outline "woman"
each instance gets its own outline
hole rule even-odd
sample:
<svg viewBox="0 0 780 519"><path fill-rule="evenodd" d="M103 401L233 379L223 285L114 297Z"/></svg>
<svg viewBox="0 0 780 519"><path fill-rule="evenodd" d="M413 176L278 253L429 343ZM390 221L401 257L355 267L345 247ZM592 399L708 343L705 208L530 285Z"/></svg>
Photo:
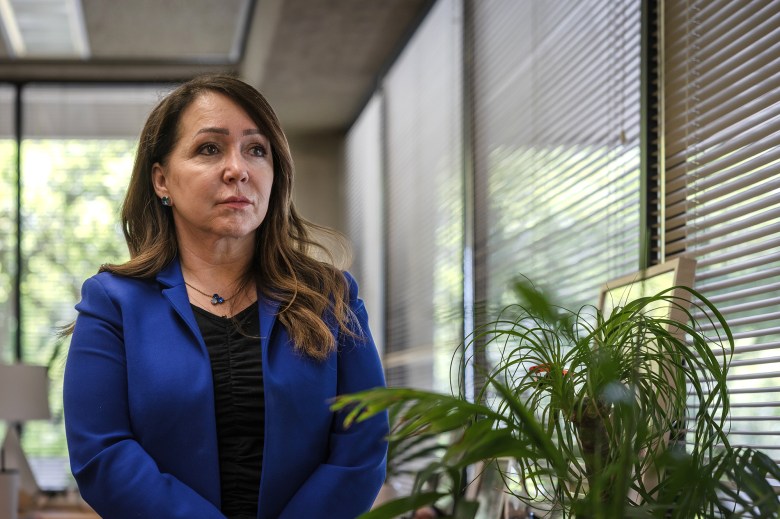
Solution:
<svg viewBox="0 0 780 519"><path fill-rule="evenodd" d="M154 109L144 127L122 213L123 227L131 258L126 264L106 265L84 284L66 367L64 393L65 421L72 470L83 496L103 518L318 518L327 519L354 518L370 506L384 479L388 424L385 416L344 428L328 408L332 397L385 384L380 364L367 324L367 315L352 277L311 257L306 224L297 215L291 200L293 169L287 141L269 104L254 88L230 76L200 77L180 86Z"/></svg>

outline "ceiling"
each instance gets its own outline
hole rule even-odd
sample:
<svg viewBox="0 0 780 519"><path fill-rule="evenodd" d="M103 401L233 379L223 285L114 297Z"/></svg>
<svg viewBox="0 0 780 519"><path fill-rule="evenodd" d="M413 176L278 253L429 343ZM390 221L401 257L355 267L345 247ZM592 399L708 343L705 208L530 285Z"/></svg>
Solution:
<svg viewBox="0 0 780 519"><path fill-rule="evenodd" d="M384 71L433 2L429 0L0 0L0 81L176 81L204 71L234 71L263 91L278 113L288 133L302 135L346 130L366 101Z"/></svg>

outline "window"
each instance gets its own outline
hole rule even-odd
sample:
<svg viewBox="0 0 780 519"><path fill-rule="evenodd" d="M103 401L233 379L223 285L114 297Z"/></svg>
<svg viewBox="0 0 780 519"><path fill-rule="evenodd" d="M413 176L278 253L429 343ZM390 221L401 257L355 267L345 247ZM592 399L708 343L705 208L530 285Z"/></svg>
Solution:
<svg viewBox="0 0 780 519"><path fill-rule="evenodd" d="M491 314L513 300L511 281L520 274L553 293L568 309L596 303L602 283L638 271L646 257L656 264L682 255L697 259L695 287L718 306L734 330L737 350L730 371L732 444L761 447L780 460L780 206L780 3L689 0L679 2L490 0L459 3L441 0L434 7L382 82L385 172L387 368L390 382L401 385L439 385L444 378L433 369L432 344L446 345L451 355L458 340L435 342L436 312L449 312L457 299L467 317L473 310L469 293L455 290L464 277L456 269L472 242L461 235L473 227L475 308L485 301ZM461 168L474 183L474 199L458 180ZM654 227L651 240L645 241L645 217ZM642 23L648 28L646 49L642 49ZM462 227L454 214L466 213ZM643 179L642 156L649 166ZM642 6L651 14L642 21Z"/></svg>
<svg viewBox="0 0 780 519"><path fill-rule="evenodd" d="M372 334L380 354L384 351L384 315L383 290L384 274L382 224L383 213L382 194L382 134L381 130L382 98L377 93L365 108L348 135L346 144L347 210L348 235L352 238L353 258L352 273L356 276L360 287L360 296L364 301L368 310Z"/></svg>
<svg viewBox="0 0 780 519"><path fill-rule="evenodd" d="M23 446L40 485L45 489L61 489L68 485L69 470L62 418L62 377L68 342L57 338L57 331L75 318L74 306L80 299L80 285L104 263L125 261L128 255L119 220L119 210L130 175L138 136L143 122L163 91L163 87L139 87L59 85L32 85L22 88L21 197L21 231L18 237L3 226L3 265L14 265L5 255L6 243L20 241L21 261L18 271L2 270L21 277L19 332L21 340L21 357L24 362L48 366L51 385L50 402L53 418L51 422L36 421L24 424ZM6 139L0 145L2 182L15 186L16 167L6 168ZM2 212L16 213L16 199L9 203L3 198ZM10 150L17 145L10 141Z"/></svg>
<svg viewBox="0 0 780 519"><path fill-rule="evenodd" d="M600 284L639 269L640 233L640 1L557 2L490 0L473 3L473 65L474 149L477 186L477 242L485 245L476 255L480 262L477 289L493 311L513 302L512 281L521 275L555 295L559 302L570 309L597 302Z"/></svg>
<svg viewBox="0 0 780 519"><path fill-rule="evenodd" d="M382 85L386 106L385 134L387 231L386 239L387 287L386 353L385 360L390 385L406 385L449 391L452 355L463 336L463 173L461 155L462 126L461 61L461 2L448 0L436 4L390 71Z"/></svg>
<svg viewBox="0 0 780 519"><path fill-rule="evenodd" d="M14 357L16 323L14 306L15 302L16 249L16 225L17 221L16 206L17 183L16 162L17 147L14 136L15 87L0 84L0 267L0 328L0 362L11 362Z"/></svg>
<svg viewBox="0 0 780 519"><path fill-rule="evenodd" d="M776 459L780 459L780 328L780 121L780 6L775 2L692 1L664 3L663 29L664 57L663 67L665 150L662 170L665 195L662 246L668 259L683 255L698 259L695 288L717 305L735 334L736 348L728 381L732 396L730 441L734 445L747 445L767 450Z"/></svg>

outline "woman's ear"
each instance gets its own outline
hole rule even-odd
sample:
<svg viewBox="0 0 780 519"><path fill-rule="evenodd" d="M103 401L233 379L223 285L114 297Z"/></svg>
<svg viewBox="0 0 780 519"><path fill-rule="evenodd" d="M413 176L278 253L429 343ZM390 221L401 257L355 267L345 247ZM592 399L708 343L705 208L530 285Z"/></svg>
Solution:
<svg viewBox="0 0 780 519"><path fill-rule="evenodd" d="M158 197L161 198L165 196L170 196L167 188L165 175L163 166L157 161L152 167L152 181L155 192Z"/></svg>

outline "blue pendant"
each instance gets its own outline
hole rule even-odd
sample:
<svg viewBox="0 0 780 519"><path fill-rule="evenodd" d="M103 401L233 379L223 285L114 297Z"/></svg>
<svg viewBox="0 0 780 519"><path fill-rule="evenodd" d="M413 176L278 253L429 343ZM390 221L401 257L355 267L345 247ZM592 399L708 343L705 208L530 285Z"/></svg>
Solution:
<svg viewBox="0 0 780 519"><path fill-rule="evenodd" d="M225 299L220 296L216 293L212 295L211 303L212 305L216 305L224 303Z"/></svg>

